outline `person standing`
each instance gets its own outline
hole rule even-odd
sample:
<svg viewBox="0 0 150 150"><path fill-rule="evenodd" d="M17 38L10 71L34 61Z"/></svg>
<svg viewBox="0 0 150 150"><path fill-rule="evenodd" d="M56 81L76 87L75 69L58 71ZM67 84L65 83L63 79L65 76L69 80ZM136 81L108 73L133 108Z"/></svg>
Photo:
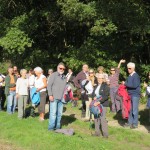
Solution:
<svg viewBox="0 0 150 150"><path fill-rule="evenodd" d="M40 115L39 119L40 121L44 121L45 109L46 99L46 95L47 81L46 77L43 75L43 71L42 68L38 67L37 66L34 70L35 74L36 74L34 86L37 90L36 91L36 92L40 92L40 104L38 106L38 111Z"/></svg>
<svg viewBox="0 0 150 150"><path fill-rule="evenodd" d="M94 98L101 96L101 98L99 102L94 103L94 106L96 106L100 104L103 106L103 110L102 115L98 116L99 117L94 116L95 128L95 134L92 135L95 136L100 136L100 127L101 125L102 134L104 138L108 138L108 126L106 118L107 107L109 107L109 103L108 99L109 93L109 89L108 85L104 82L105 80L104 74L103 76L102 74L98 76L98 84L94 89L92 96Z"/></svg>
<svg viewBox="0 0 150 150"><path fill-rule="evenodd" d="M107 78L109 79L110 91L111 105L112 103L111 107L111 111L114 113L119 112L121 108L121 106L120 101L117 101L116 98L116 93L118 89L119 86L118 81L119 81L120 67L122 63L125 63L125 60L121 59L123 60L120 60L120 61L117 68L113 67L111 67L110 72L111 70L111 75Z"/></svg>
<svg viewBox="0 0 150 150"><path fill-rule="evenodd" d="M128 119L128 123L126 123L124 127L128 127L128 126L132 129L137 128L138 126L138 109L140 97L140 79L139 75L135 72L135 64L131 62L127 64L127 67L129 75L126 81L125 80L125 85L127 88L129 96L130 94L131 100L131 107L130 114Z"/></svg>
<svg viewBox="0 0 150 150"><path fill-rule="evenodd" d="M48 130L60 129L61 127L61 119L63 111L63 105L62 100L64 92L66 85L67 79L66 81L66 76L64 74L65 67L64 63L59 63L57 67L57 71L52 74L49 79L48 84L48 88L47 86L50 103L50 107L49 120Z"/></svg>
<svg viewBox="0 0 150 150"><path fill-rule="evenodd" d="M53 69L49 69L48 72L47 81L48 83L49 78L52 74L53 73Z"/></svg>
<svg viewBox="0 0 150 150"><path fill-rule="evenodd" d="M16 97L18 100L18 118L21 119L24 117L25 117L25 112L28 96L28 79L26 78L27 70L23 69L22 68L20 72L21 76L21 77L17 79L16 88Z"/></svg>
<svg viewBox="0 0 150 150"><path fill-rule="evenodd" d="M74 85L79 89L81 93L82 107L82 116L80 117L84 118L85 117L86 107L86 101L88 101L88 96L85 91L82 85L82 81L87 79L89 75L88 70L89 72L89 68L87 64L84 64L82 68L82 71L78 73L76 77L75 77L73 81L74 81Z"/></svg>
<svg viewBox="0 0 150 150"><path fill-rule="evenodd" d="M7 113L9 114L13 114L15 112L16 104L16 84L17 78L13 73L13 69L14 68L10 67L8 69L8 74L5 79L5 94L7 98Z"/></svg>

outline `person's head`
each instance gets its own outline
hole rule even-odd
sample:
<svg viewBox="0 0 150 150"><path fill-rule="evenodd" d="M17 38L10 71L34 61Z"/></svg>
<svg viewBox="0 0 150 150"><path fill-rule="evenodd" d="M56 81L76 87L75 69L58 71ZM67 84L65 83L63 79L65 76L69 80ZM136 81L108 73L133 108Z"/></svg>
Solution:
<svg viewBox="0 0 150 150"><path fill-rule="evenodd" d="M53 69L49 69L48 71L48 75L51 75L53 73Z"/></svg>
<svg viewBox="0 0 150 150"><path fill-rule="evenodd" d="M17 72L18 69L17 66L14 66L13 68L14 72Z"/></svg>
<svg viewBox="0 0 150 150"><path fill-rule="evenodd" d="M104 75L100 74L97 78L98 84L102 84L104 80Z"/></svg>
<svg viewBox="0 0 150 150"><path fill-rule="evenodd" d="M150 71L148 74L148 78L150 79Z"/></svg>
<svg viewBox="0 0 150 150"><path fill-rule="evenodd" d="M84 64L82 68L82 69L84 72L88 72L88 68L89 69L87 64Z"/></svg>
<svg viewBox="0 0 150 150"><path fill-rule="evenodd" d="M95 73L94 74L94 69L90 69L89 72L90 77L93 77Z"/></svg>
<svg viewBox="0 0 150 150"><path fill-rule="evenodd" d="M63 74L65 70L65 66L64 63L60 62L57 67L57 71L59 74Z"/></svg>
<svg viewBox="0 0 150 150"><path fill-rule="evenodd" d="M98 70L98 73L102 74L104 71L104 67L103 66L99 66L97 70Z"/></svg>
<svg viewBox="0 0 150 150"><path fill-rule="evenodd" d="M9 67L8 70L8 74L11 75L15 72L14 71L12 67Z"/></svg>
<svg viewBox="0 0 150 150"><path fill-rule="evenodd" d="M25 69L21 69L20 71L21 77L25 78L27 73L27 70Z"/></svg>
<svg viewBox="0 0 150 150"><path fill-rule="evenodd" d="M30 75L34 75L34 70L32 69L29 70L29 75L32 76Z"/></svg>
<svg viewBox="0 0 150 150"><path fill-rule="evenodd" d="M40 67L36 67L35 69L34 67L34 71L36 75L36 76L40 76L43 72L42 68Z"/></svg>
<svg viewBox="0 0 150 150"><path fill-rule="evenodd" d="M2 76L0 76L0 82L4 82L2 81L4 80Z"/></svg>
<svg viewBox="0 0 150 150"><path fill-rule="evenodd" d="M116 71L115 67L111 67L110 72L113 76L116 72Z"/></svg>
<svg viewBox="0 0 150 150"><path fill-rule="evenodd" d="M131 74L135 71L135 63L129 62L127 65L128 73Z"/></svg>
<svg viewBox="0 0 150 150"><path fill-rule="evenodd" d="M72 73L73 72L71 68L69 68L68 71L68 73Z"/></svg>

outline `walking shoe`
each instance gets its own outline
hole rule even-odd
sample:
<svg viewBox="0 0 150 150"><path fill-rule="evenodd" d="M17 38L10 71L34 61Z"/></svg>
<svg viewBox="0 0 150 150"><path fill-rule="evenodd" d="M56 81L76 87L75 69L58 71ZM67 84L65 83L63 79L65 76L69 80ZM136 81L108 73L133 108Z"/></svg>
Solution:
<svg viewBox="0 0 150 150"><path fill-rule="evenodd" d="M91 134L93 135L91 136L100 137L100 134L96 133L95 133L93 134Z"/></svg>
<svg viewBox="0 0 150 150"><path fill-rule="evenodd" d="M139 127L135 125L131 125L130 128L131 129L135 129Z"/></svg>
<svg viewBox="0 0 150 150"><path fill-rule="evenodd" d="M126 123L122 126L125 128L129 128L131 125L127 123Z"/></svg>

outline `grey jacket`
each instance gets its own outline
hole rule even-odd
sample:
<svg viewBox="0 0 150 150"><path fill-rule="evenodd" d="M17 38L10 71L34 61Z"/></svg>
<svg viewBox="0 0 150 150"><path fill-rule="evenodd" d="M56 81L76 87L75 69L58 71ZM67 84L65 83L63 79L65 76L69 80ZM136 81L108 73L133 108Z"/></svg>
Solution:
<svg viewBox="0 0 150 150"><path fill-rule="evenodd" d="M61 100L63 96L66 85L66 80L67 82L65 75L62 75L62 78L61 76L58 72L54 72L49 78L48 83L47 90L48 88L48 94L49 96L53 96L55 98L53 99L57 99Z"/></svg>

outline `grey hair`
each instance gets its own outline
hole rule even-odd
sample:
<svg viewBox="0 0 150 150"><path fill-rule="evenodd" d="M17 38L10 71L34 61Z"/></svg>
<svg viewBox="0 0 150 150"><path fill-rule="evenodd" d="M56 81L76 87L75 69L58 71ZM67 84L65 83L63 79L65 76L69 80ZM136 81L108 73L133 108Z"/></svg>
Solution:
<svg viewBox="0 0 150 150"><path fill-rule="evenodd" d="M23 72L27 72L27 70L25 69L21 69L20 72L21 75Z"/></svg>
<svg viewBox="0 0 150 150"><path fill-rule="evenodd" d="M127 65L127 67L135 68L135 63L131 62L130 61Z"/></svg>
<svg viewBox="0 0 150 150"><path fill-rule="evenodd" d="M36 71L40 73L44 72L43 71L41 67L38 67L34 68L34 71Z"/></svg>

